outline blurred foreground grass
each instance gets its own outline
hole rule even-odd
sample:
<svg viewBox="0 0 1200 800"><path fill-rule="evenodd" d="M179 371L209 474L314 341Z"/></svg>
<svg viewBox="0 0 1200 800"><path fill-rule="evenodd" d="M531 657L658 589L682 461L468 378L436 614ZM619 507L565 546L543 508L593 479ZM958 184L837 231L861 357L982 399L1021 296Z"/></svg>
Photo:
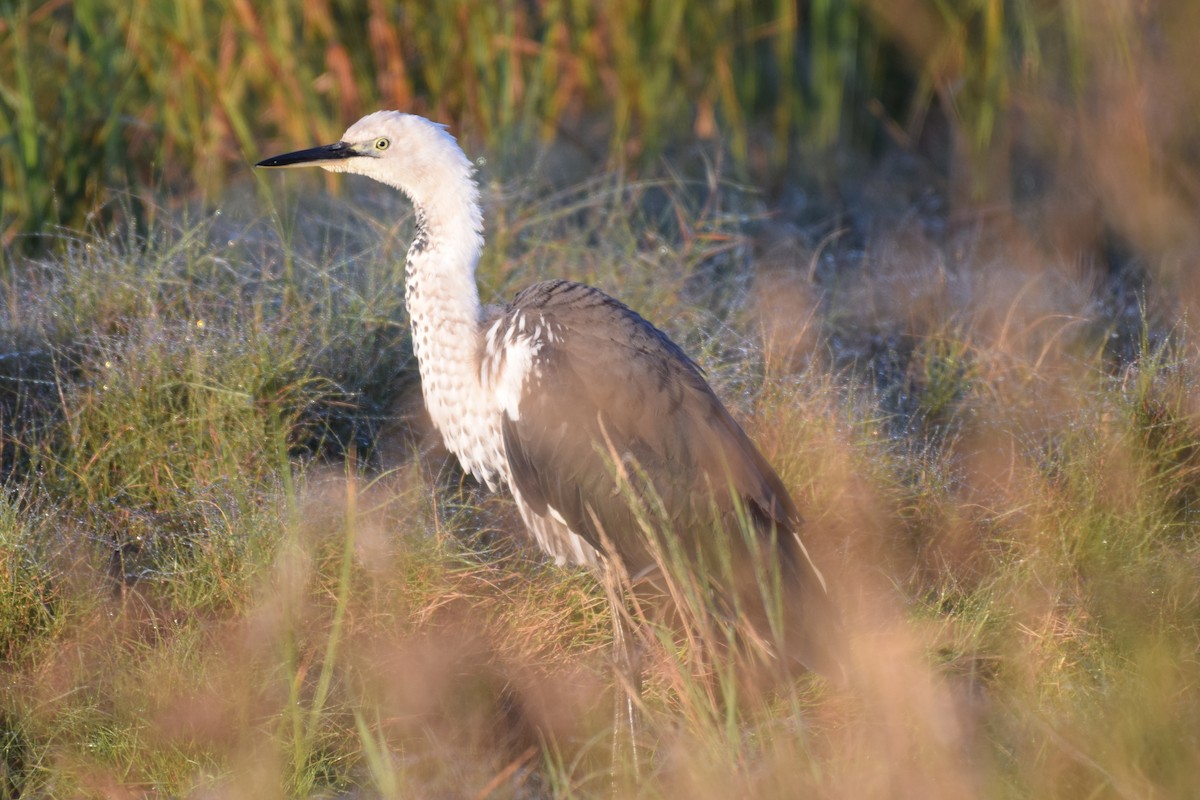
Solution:
<svg viewBox="0 0 1200 800"><path fill-rule="evenodd" d="M401 303L407 208L393 195L368 193L342 201L285 201L268 217L231 199L218 214L161 214L147 236L124 230L73 234L51 259L14 261L0 284L0 465L0 796L604 796L629 779L629 764L613 761L611 631L603 593L589 575L550 567L516 535L521 527L507 500L479 494L440 454L420 416ZM480 275L486 297L552 274L597 283L660 323L695 356L798 498L809 522L807 538L846 614L852 645L849 686L836 689L814 678L748 694L719 655L706 660L666 635L649 650L642 782L633 797L1189 797L1200 763L1200 547L1197 536L1200 466L1194 333L1170 321L1187 301L1152 281L1136 287L1133 304L1090 264L980 228L939 238L934 215L834 236L836 216L782 232L754 195L722 182L628 181L618 174L557 192L491 185L487 251Z"/></svg>

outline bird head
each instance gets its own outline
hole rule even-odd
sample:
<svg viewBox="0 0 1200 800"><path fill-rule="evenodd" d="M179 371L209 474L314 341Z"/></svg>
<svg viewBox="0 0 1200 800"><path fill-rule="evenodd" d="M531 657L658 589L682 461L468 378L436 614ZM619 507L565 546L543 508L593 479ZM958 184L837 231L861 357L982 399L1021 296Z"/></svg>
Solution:
<svg viewBox="0 0 1200 800"><path fill-rule="evenodd" d="M348 172L367 176L399 189L418 202L447 185L456 186L471 179L472 165L445 126L419 116L393 111L377 111L362 118L350 126L338 142L270 157L257 163L256 167L279 168L318 166L333 172Z"/></svg>

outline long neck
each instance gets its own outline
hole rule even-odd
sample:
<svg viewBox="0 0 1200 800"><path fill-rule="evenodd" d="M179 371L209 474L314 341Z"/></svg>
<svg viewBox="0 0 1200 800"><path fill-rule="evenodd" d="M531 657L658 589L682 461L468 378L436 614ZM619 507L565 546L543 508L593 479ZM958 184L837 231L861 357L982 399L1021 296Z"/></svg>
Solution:
<svg viewBox="0 0 1200 800"><path fill-rule="evenodd" d="M479 376L481 307L474 273L482 247L481 218L475 181L465 177L462 183L415 200L418 227L406 261L406 303L412 326L414 352L417 358L426 405L435 426L442 434L448 447L458 455L468 469L478 473L476 461L468 452L469 418L481 406Z"/></svg>
<svg viewBox="0 0 1200 800"><path fill-rule="evenodd" d="M455 337L440 335L427 341L413 341L416 349L428 346L476 349L481 308L474 274L483 243L478 226L478 206L461 209L459 214L447 216L443 207L433 211L423 206L416 206L416 233L407 255L406 272L406 304L415 332L439 332L462 326L470 326L456 332L464 335ZM418 349L417 354L424 375L425 364L437 356L432 350L425 352Z"/></svg>

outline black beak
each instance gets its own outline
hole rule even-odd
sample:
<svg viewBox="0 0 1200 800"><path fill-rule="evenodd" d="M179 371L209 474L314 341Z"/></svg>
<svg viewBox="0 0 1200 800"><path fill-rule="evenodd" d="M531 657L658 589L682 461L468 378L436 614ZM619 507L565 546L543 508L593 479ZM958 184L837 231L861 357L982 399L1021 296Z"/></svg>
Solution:
<svg viewBox="0 0 1200 800"><path fill-rule="evenodd" d="M351 145L345 142L338 142L333 144L316 147L270 157L259 162L254 166L268 168L279 168L309 166L318 166L331 162L342 160L360 155Z"/></svg>

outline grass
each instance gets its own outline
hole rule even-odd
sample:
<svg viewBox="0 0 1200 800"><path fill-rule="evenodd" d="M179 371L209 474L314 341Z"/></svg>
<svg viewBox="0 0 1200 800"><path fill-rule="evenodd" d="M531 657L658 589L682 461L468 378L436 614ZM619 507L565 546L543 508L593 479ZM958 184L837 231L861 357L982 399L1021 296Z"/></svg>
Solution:
<svg viewBox="0 0 1200 800"><path fill-rule="evenodd" d="M339 4L0 2L0 796L907 797L1189 798L1200 763L1200 581L1195 254L1194 3L898 2L544 3ZM829 579L850 634L846 687L811 676L759 683L701 599L689 605L683 628L641 627L647 664L638 776L614 727L610 607L594 575L551 567L528 544L509 500L484 493L447 460L421 411L402 304L402 265L411 222L404 202L352 180L248 187L238 177L262 149L335 140L345 124L374 106L397 106L451 121L483 165L489 241L479 276L485 298L507 297L533 280L558 275L600 285L663 326L697 361L793 492L807 519L806 542ZM699 577L681 569L676 591L700 598Z"/></svg>
<svg viewBox="0 0 1200 800"><path fill-rule="evenodd" d="M1190 5L1182 0L1161 3L1152 14L1131 0L1118 0L1094 15L1084 0L909 0L905 2L738 0L701 4L672 0L646 8L638 2L499 2L483 8L467 0L409 3L276 2L265 8L243 0L222 2L67 3L56 0L3 0L0 17L0 245L27 251L46 244L37 237L61 225L78 229L122 187L217 198L243 165L263 157L262 146L334 140L352 120L379 106L415 111L454 125L472 144L500 154L556 138L579 145L582 157L632 167L650 164L685 138L722 142L755 180L775 182L789 164L836 178L830 157L876 151L886 140L917 148L932 130L931 152L950 152L951 170L966 196L993 202L1021 186L1008 167L1025 154L1054 160L1079 150L1055 141L1066 125L1092 130L1118 95L1136 104L1138 85L1155 85L1162 68L1189 74ZM1167 153L1143 148L1148 179L1166 155L1185 165L1195 122L1186 116L1148 107L1123 118L1125 149L1165 140Z"/></svg>
<svg viewBox="0 0 1200 800"><path fill-rule="evenodd" d="M737 656L654 626L649 629L640 783L613 740L612 629L604 591L590 574L548 566L523 539L510 502L481 492L445 460L419 412L399 285L409 217L401 202L349 181L350 201L281 198L265 213L229 201L218 213L158 210L149 230L86 231L65 238L55 258L13 260L2 279L0 413L4 495L0 499L0 796L202 795L584 797L613 793L649 797L1188 797L1197 766L1200 684L1194 333L1158 324L1177 301L1148 286L1137 321L1121 322L1108 295L1047 250L996 251L981 232L964 258L934 240L916 267L895 253L908 223L865 242L874 282L857 280L859 246L828 237L835 219L795 238L807 269L782 268L756 245L774 225L754 194L724 182L611 176L563 189L491 183L483 291L504 294L551 273L596 282L658 321L693 354L792 490L807 518L806 541L829 577L851 635L847 687L810 676L759 687L747 683ZM701 616L692 630L723 632Z"/></svg>

